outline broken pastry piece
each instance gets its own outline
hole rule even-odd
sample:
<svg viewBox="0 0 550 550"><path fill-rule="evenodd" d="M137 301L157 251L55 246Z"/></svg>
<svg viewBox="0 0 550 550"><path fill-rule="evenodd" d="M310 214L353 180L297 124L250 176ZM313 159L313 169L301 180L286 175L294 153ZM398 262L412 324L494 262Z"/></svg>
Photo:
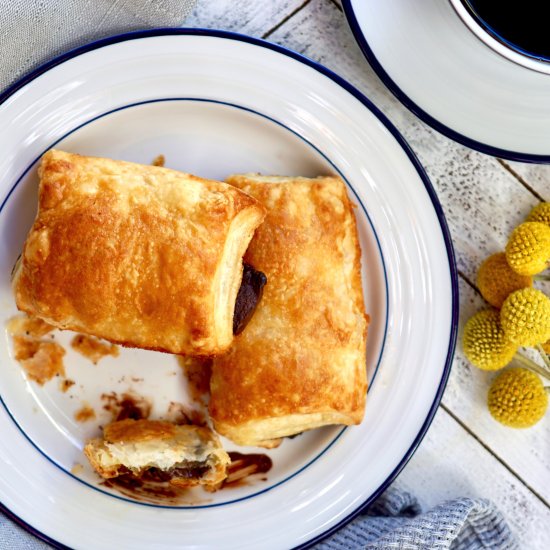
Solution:
<svg viewBox="0 0 550 550"><path fill-rule="evenodd" d="M230 185L155 166L148 166L102 158L87 157L50 149L42 158L38 172L40 176L38 213L14 272L13 287L18 308L57 327L95 336L122 345L189 355L216 355L226 350L232 342L235 305L243 274L243 255L256 228L264 218L265 210L256 200Z"/></svg>
<svg viewBox="0 0 550 550"><path fill-rule="evenodd" d="M279 438L330 424L359 424L363 418L367 388L366 345L368 318L364 312L359 245L353 208L342 180L336 177L302 178L269 177L244 175L230 177L227 181L259 200L267 209L266 219L256 232L244 259L267 275L268 283L255 313L245 330L238 336L227 354L214 358L212 365L210 412L216 431L240 445L271 446Z"/></svg>
<svg viewBox="0 0 550 550"><path fill-rule="evenodd" d="M103 439L93 439L86 444L84 451L92 466L104 479L112 478L127 474L149 481L168 481L175 486L184 487L199 485L214 487L227 477L226 469L230 462L229 456L223 449L216 435L208 429L191 425L176 425L169 422L157 420L137 420L127 419L107 425L104 429Z"/></svg>

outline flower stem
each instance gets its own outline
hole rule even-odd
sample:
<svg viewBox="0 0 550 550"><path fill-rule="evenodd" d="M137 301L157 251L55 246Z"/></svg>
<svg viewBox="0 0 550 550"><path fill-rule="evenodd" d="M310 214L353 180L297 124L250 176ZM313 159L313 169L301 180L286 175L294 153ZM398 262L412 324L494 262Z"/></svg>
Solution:
<svg viewBox="0 0 550 550"><path fill-rule="evenodd" d="M550 281L550 275L545 275L539 274L533 276L533 280L540 281Z"/></svg>
<svg viewBox="0 0 550 550"><path fill-rule="evenodd" d="M518 352L514 357L514 359L521 363L525 367L530 370L550 380L550 372L536 363L531 360Z"/></svg>
<svg viewBox="0 0 550 550"><path fill-rule="evenodd" d="M543 349L542 345L539 344L535 346L537 350L540 354L547 368L550 372L550 359L548 355L544 349Z"/></svg>

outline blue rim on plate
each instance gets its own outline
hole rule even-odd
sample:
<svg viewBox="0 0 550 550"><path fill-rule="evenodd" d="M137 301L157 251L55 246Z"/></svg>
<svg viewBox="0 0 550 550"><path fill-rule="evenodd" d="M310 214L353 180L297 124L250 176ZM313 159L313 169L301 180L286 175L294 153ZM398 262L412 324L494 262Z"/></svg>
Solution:
<svg viewBox="0 0 550 550"><path fill-rule="evenodd" d="M130 32L102 39L69 51L44 64L19 80L0 94L0 105L18 90L55 66L84 53L117 43L135 39L169 35L185 35L207 36L245 42L260 47L266 48L296 60L316 70L340 86L362 103L386 128L401 147L416 170L424 185L430 199L439 222L446 249L450 273L452 297L452 308L448 350L441 380L427 416L415 439L396 467L374 493L353 512L324 532L296 548L307 548L329 536L342 527L363 511L370 504L389 486L411 458L425 435L434 417L443 394L450 373L456 342L458 326L458 277L453 246L446 220L434 189L424 169L408 144L398 131L382 112L365 96L341 77L313 60L286 48L263 40L232 32L205 29L177 28L160 28L151 30ZM8 509L4 504L0 503L0 509L20 525L36 536L58 548L63 549L67 547L35 529Z"/></svg>
<svg viewBox="0 0 550 550"><path fill-rule="evenodd" d="M550 163L550 155L531 154L512 151L485 144L463 135L447 126L436 119L414 102L396 83L386 71L378 60L361 28L354 11L351 0L342 0L343 9L354 36L359 46L367 60L384 84L396 97L402 104L423 121L442 134L461 144L485 154L514 161L533 163Z"/></svg>

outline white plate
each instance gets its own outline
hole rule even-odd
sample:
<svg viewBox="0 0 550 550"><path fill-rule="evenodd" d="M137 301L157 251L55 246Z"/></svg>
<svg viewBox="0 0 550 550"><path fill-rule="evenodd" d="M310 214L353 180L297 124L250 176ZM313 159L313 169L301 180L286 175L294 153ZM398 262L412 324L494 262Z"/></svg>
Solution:
<svg viewBox="0 0 550 550"><path fill-rule="evenodd" d="M495 52L472 33L447 0L424 0L418 3L407 0L343 0L342 4L355 37L368 60L381 79L403 104L423 120L442 133L467 146L492 155L515 160L534 162L550 162L550 76L519 65Z"/></svg>
<svg viewBox="0 0 550 550"><path fill-rule="evenodd" d="M348 182L357 213L362 250L366 307L373 320L369 332L367 367L371 383L365 420L359 427L320 429L287 441L269 453L275 463L266 480L212 494L196 491L176 508L137 503L107 491L87 466L78 474L69 473L76 463L84 463L81 451L84 441L109 419L101 408L101 392L132 390L154 399L154 414L164 414L170 401L189 401L182 373L171 355L124 349L119 359L104 359L95 367L69 349L65 359L67 375L78 383L64 395L54 380L43 387L27 381L12 355L8 336L0 350L0 464L0 499L9 512L44 538L76 548L179 548L183 547L284 548L312 543L347 521L389 484L413 453L431 421L447 379L455 343L457 316L456 271L448 231L433 189L411 151L395 129L368 100L334 74L308 60L272 44L233 34L209 31L167 30L131 34L102 41L65 55L9 90L0 108L1 182L0 317L3 322L16 312L8 279L36 210L36 160L52 145L70 151L149 163L159 152L166 156L167 166L218 179L242 171L313 176L322 173L340 173ZM99 415L95 422L78 424L72 416L86 399ZM66 343L71 335L58 333L56 339Z"/></svg>

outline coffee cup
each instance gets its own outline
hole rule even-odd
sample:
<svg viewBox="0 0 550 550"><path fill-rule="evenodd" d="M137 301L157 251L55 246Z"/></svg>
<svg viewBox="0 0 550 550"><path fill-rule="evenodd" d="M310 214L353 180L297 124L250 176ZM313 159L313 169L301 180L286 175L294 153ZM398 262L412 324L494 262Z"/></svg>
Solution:
<svg viewBox="0 0 550 550"><path fill-rule="evenodd" d="M487 46L505 58L526 68L550 75L550 33L548 27L547 9L540 5L546 3L535 0L523 0L519 2L504 2L496 0L449 0L458 15L469 29Z"/></svg>

